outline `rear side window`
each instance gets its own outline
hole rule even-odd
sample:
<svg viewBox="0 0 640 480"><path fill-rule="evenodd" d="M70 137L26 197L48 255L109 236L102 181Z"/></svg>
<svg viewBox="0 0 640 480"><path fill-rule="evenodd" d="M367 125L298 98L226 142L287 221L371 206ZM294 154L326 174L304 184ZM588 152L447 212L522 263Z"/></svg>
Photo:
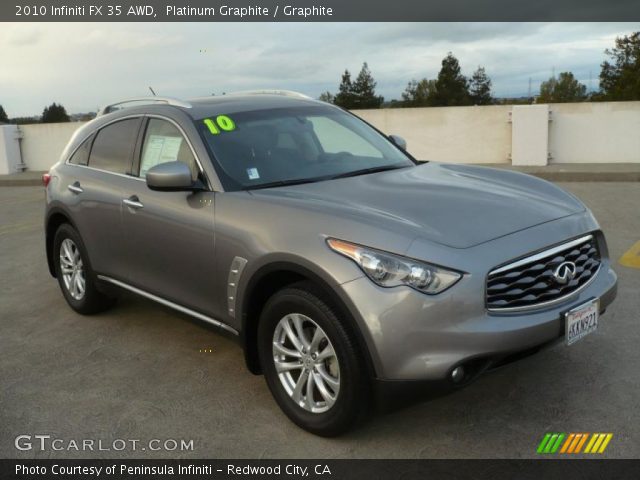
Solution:
<svg viewBox="0 0 640 480"><path fill-rule="evenodd" d="M91 145L95 135L92 135L82 143L71 157L68 162L75 165L82 165L87 166L88 162Z"/></svg>
<svg viewBox="0 0 640 480"><path fill-rule="evenodd" d="M136 141L140 119L135 118L123 120L109 125L103 128L98 132L92 147L88 165L93 168L99 169L122 174L126 173Z"/></svg>

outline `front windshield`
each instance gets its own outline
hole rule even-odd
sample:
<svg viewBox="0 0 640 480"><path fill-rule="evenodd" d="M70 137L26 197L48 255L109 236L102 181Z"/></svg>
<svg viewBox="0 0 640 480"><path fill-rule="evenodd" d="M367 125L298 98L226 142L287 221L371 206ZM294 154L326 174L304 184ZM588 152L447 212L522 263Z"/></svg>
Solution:
<svg viewBox="0 0 640 480"><path fill-rule="evenodd" d="M216 115L196 121L197 127L211 151L222 181L226 190L249 189L329 179L344 176L363 174L387 169L408 167L415 165L412 160L388 140L362 121L336 108L325 106L314 106L250 111Z"/></svg>

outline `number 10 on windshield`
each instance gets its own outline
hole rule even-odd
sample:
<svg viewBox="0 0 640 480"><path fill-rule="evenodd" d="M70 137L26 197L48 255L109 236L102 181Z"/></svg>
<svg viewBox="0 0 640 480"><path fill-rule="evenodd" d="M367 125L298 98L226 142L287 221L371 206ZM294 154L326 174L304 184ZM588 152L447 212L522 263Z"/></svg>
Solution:
<svg viewBox="0 0 640 480"><path fill-rule="evenodd" d="M229 117L225 115L220 115L216 117L215 122L211 118L204 119L204 123L208 128L211 134L217 135L222 131L229 132L235 130L236 126L234 121Z"/></svg>

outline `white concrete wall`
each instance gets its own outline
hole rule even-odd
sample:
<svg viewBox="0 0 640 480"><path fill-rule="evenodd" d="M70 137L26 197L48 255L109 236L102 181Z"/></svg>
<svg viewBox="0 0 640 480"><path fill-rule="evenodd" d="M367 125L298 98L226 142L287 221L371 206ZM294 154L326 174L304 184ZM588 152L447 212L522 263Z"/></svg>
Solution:
<svg viewBox="0 0 640 480"><path fill-rule="evenodd" d="M67 123L41 124L21 125L20 129L23 135L22 148L23 161L27 166L29 170L36 171L45 171L58 161L62 152L75 130L84 124L84 122L71 122Z"/></svg>
<svg viewBox="0 0 640 480"><path fill-rule="evenodd" d="M640 163L640 102L607 102L603 103L553 104L547 106L551 112L551 122L546 121L544 114L534 115L545 107L535 106L510 106L422 108L367 110L354 112L387 134L397 134L407 139L409 151L418 159L457 163L510 163L513 154L515 164L525 164L530 161L544 165L544 152L551 154L551 163ZM83 122L70 123L22 125L22 159L29 170L47 170L56 162L72 134ZM518 116L522 114L534 123L518 122ZM527 150L538 152L534 160L529 160ZM510 123L510 112L516 120ZM0 156L5 146L0 144Z"/></svg>
<svg viewBox="0 0 640 480"><path fill-rule="evenodd" d="M547 122L544 114L534 115L535 110L547 106L505 106L426 108L367 110L354 112L387 134L398 134L408 140L408 149L417 159L459 163L509 163L513 154L514 164L545 165L545 150L551 156L550 163L640 163L640 102L599 102L592 103L550 104L551 122ZM507 123L508 115L512 110L516 117L515 123ZM548 129L548 134L545 141L544 129Z"/></svg>
<svg viewBox="0 0 640 480"><path fill-rule="evenodd" d="M550 104L551 120L549 134L549 151L552 163L640 163L640 102L606 102L596 103Z"/></svg>
<svg viewBox="0 0 640 480"><path fill-rule="evenodd" d="M511 148L511 126L509 122L509 114L512 106L487 106L479 107L397 108L393 109L363 110L353 112L386 134L398 134L407 141L409 152L419 160L430 160L454 163L509 163Z"/></svg>
<svg viewBox="0 0 640 480"><path fill-rule="evenodd" d="M0 174L3 175L16 173L20 171L19 166L21 159L19 145L19 140L18 140L20 133L15 125L0 125Z"/></svg>
<svg viewBox="0 0 640 480"><path fill-rule="evenodd" d="M549 105L542 104L540 105L513 106L512 115L512 150L511 159L513 165L523 166L544 166L548 164L549 111Z"/></svg>

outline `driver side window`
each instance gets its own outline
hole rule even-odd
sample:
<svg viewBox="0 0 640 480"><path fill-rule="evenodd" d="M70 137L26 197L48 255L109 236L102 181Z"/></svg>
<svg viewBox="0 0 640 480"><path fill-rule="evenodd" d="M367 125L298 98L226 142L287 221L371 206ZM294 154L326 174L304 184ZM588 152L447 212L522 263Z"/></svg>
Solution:
<svg viewBox="0 0 640 480"><path fill-rule="evenodd" d="M168 162L179 161L185 163L190 168L194 182L198 177L199 171L195 159L187 141L179 130L172 123L161 119L151 118L148 123L145 134L140 161L139 177L144 178L149 169L159 164Z"/></svg>

